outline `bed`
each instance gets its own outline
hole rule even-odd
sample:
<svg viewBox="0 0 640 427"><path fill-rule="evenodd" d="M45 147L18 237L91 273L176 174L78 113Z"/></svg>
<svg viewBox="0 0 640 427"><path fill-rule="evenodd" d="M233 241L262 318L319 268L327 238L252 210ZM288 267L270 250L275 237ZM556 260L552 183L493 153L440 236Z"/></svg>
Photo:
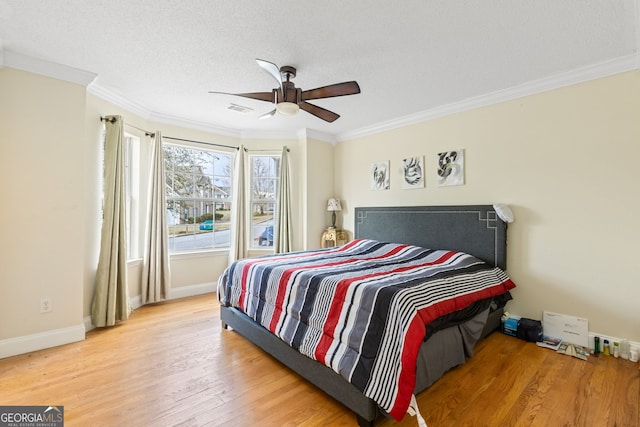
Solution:
<svg viewBox="0 0 640 427"><path fill-rule="evenodd" d="M502 308L510 298L509 289L515 286L506 275L506 238L507 224L500 220L491 205L467 206L355 208L354 240L341 247L276 255L236 261L220 278L218 287L223 327L232 328L353 411L360 426L372 426L381 413L401 420L409 404L406 399L428 387L450 369L465 362L466 357L471 357L477 341L499 327ZM437 289L460 276L466 280L464 286L472 286L461 295L428 303L429 308L456 305L443 315L418 310L425 323L416 321L419 316L411 314L403 324L406 309L400 308L392 315L399 334L385 322L375 333L363 332L355 318L366 312L370 323L380 316L366 310L349 308L331 319L342 318L346 326L336 326L337 320L323 320L317 332L311 325L316 316L308 307L323 307L329 313L334 302L326 303L325 283L364 283L362 270L366 267L367 280L383 276L393 284L399 295L419 295L410 283L422 285L425 279L411 276L425 264L436 264L436 271L430 274L429 289ZM264 300L275 301L278 290L257 290L258 284L304 282L306 287L288 289L281 298L296 301L299 295L313 295L313 302L301 301L294 317L305 318L304 326L287 324L291 306L278 312L277 305L264 305ZM357 290L345 297L344 291L338 299L343 307L352 307ZM395 348L401 361L395 362L391 356L377 354L378 348ZM372 372L393 372L392 378L371 379ZM328 323L337 336L347 336L345 343L325 333ZM241 284L240 277L257 276L256 284ZM417 344L408 345L406 336L421 334ZM445 272L440 263L455 265L456 273ZM268 275L277 270L279 275L275 279ZM372 346L377 349L372 353L364 350ZM354 347L360 352L352 356ZM354 344L354 337L363 338ZM367 371L364 377L360 374L363 369ZM377 264L368 265L373 258ZM330 347L335 353L326 353Z"/></svg>

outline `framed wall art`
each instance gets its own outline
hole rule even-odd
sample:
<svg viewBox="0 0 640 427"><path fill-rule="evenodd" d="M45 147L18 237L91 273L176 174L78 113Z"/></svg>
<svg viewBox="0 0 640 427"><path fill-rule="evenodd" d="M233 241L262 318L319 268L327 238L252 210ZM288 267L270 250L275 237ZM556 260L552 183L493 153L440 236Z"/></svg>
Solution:
<svg viewBox="0 0 640 427"><path fill-rule="evenodd" d="M424 188L425 184L424 167L424 156L415 156L413 157L409 157L402 160L402 188L407 189Z"/></svg>
<svg viewBox="0 0 640 427"><path fill-rule="evenodd" d="M371 164L371 171L370 175L371 179L371 190L387 190L390 188L389 169L389 160L385 161L375 162Z"/></svg>
<svg viewBox="0 0 640 427"><path fill-rule="evenodd" d="M442 152L437 154L438 159L437 170L437 174L438 186L449 186L464 185L464 149L459 149L460 150Z"/></svg>

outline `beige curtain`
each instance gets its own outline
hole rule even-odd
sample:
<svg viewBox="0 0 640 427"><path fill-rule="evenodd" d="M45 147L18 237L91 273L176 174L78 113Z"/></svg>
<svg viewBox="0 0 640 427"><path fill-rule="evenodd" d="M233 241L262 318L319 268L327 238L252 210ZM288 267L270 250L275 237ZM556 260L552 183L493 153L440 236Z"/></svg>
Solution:
<svg viewBox="0 0 640 427"><path fill-rule="evenodd" d="M292 239L291 208L291 187L288 154L288 148L285 146L282 151L281 159L279 187L278 199L276 209L276 224L274 232L274 249L276 253L283 253L292 251Z"/></svg>
<svg viewBox="0 0 640 427"><path fill-rule="evenodd" d="M103 220L101 235L100 253L99 257L94 294L91 308L92 322L97 327L111 326L128 318L130 311L128 301L125 208L123 120L121 116L106 116L105 121L106 131L104 157L104 187Z"/></svg>
<svg viewBox="0 0 640 427"><path fill-rule="evenodd" d="M150 173L149 195L147 209L148 213L145 236L145 248L141 283L142 299L143 304L161 301L168 298L171 280L171 276L168 249L168 236L166 216L165 187L165 179L161 131L156 131L154 140L152 143Z"/></svg>
<svg viewBox="0 0 640 427"><path fill-rule="evenodd" d="M236 184L233 190L232 198L231 217L231 223L233 227L231 230L229 263L239 259L246 258L248 253L247 242L247 235L248 227L246 221L247 203L245 177L246 163L245 147L241 144L236 155L234 169L234 180Z"/></svg>

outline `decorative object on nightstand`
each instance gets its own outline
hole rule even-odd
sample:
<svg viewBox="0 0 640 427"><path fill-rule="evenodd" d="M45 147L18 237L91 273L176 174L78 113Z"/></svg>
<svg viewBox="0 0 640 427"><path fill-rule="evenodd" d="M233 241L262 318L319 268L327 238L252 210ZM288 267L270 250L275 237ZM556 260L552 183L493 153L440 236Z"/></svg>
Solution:
<svg viewBox="0 0 640 427"><path fill-rule="evenodd" d="M334 227L329 227L323 232L321 240L321 247L324 248L345 245L348 241L348 236L347 232L343 230L339 230Z"/></svg>
<svg viewBox="0 0 640 427"><path fill-rule="evenodd" d="M331 211L332 213L332 224L329 228L335 229L336 219L336 211L340 211L342 210L340 202L340 200L335 198L331 198L328 200L327 207L327 211Z"/></svg>

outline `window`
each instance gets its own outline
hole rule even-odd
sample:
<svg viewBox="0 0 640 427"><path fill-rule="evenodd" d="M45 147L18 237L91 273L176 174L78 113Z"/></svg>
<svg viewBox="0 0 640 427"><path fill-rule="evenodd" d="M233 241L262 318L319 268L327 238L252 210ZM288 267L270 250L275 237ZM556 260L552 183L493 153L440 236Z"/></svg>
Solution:
<svg viewBox="0 0 640 427"><path fill-rule="evenodd" d="M197 149L184 146L167 144L163 145L166 183L166 209L168 228L170 253L193 251L229 247L230 239L230 222L232 175L231 167L232 161L231 154L211 150Z"/></svg>
<svg viewBox="0 0 640 427"><path fill-rule="evenodd" d="M281 155L250 155L251 167L251 209L252 213L251 228L251 247L266 247L273 246L273 240L275 220L275 213L279 187L280 159L281 161Z"/></svg>
<svg viewBox="0 0 640 427"><path fill-rule="evenodd" d="M127 242L127 256L128 260L140 258L138 242L139 208L139 175L135 172L139 172L139 154L140 140L139 138L125 133L124 143L125 143L124 159L125 199L125 206Z"/></svg>

